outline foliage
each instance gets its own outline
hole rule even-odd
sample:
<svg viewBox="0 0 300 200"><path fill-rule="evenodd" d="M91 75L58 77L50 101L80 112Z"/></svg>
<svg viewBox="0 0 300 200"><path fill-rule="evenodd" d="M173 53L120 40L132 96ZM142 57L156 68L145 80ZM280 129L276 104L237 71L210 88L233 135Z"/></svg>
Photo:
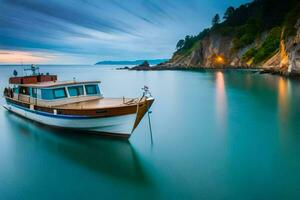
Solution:
<svg viewBox="0 0 300 200"><path fill-rule="evenodd" d="M203 31L196 36L188 36L183 40L178 42L176 46L177 50L175 54L187 53L193 49L197 43L210 33L216 33L233 38L233 50L237 51L253 43L256 39L260 37L262 32L269 32L272 30L268 37L276 36L273 42L269 40L264 42L262 46L257 49L255 54L253 50L246 55L256 54L252 57L255 57L255 62L258 62L269 56L269 53L279 48L278 42L279 28L277 27L285 27L285 37L295 34L296 30L294 27L297 21L300 17L300 5L299 0L254 0L250 3L246 3L236 8L232 7L233 6L228 7L223 17L224 21L220 23L220 17L217 13L213 18L212 23L212 27Z"/></svg>
<svg viewBox="0 0 300 200"><path fill-rule="evenodd" d="M264 31L268 31L273 28L282 25L285 19L291 24L289 29L287 31L289 34L290 30L294 30L293 26L295 25L296 21L299 17L300 9L292 9L299 4L299 0L255 0L251 3L245 4L233 10L233 12L229 11L230 15L225 15L225 21L219 25L219 28L215 30L219 32L224 35L230 34L230 30L232 30L231 35L234 39L234 50L240 49L254 42L257 37ZM292 10L295 11L289 15L291 16L287 19L286 15Z"/></svg>
<svg viewBox="0 0 300 200"><path fill-rule="evenodd" d="M209 29L205 29L197 35L195 36L191 36L187 35L183 41L183 39L179 40L176 46L177 50L175 53L185 53L185 52L193 47L197 41L201 40L208 34L210 30Z"/></svg>
<svg viewBox="0 0 300 200"><path fill-rule="evenodd" d="M216 26L212 28L213 31L219 33L224 36L234 36L236 32L237 28L236 30L236 27L226 26Z"/></svg>
<svg viewBox="0 0 300 200"><path fill-rule="evenodd" d="M243 54L242 59L243 61L247 61L253 58L257 52L258 51L254 48L251 48L249 49Z"/></svg>
<svg viewBox="0 0 300 200"><path fill-rule="evenodd" d="M176 46L176 48L177 50L183 48L184 44L185 44L185 40L181 39L182 40L179 40Z"/></svg>
<svg viewBox="0 0 300 200"><path fill-rule="evenodd" d="M228 7L224 14L223 19L226 20L232 16L235 10L235 8L231 6L229 7Z"/></svg>
<svg viewBox="0 0 300 200"><path fill-rule="evenodd" d="M274 27L269 33L264 41L259 48L251 48L247 51L246 51L242 57L243 62L244 61L247 61L253 58L253 62L254 64L258 64L269 58L271 56L279 49L281 36L281 31L282 31L281 27Z"/></svg>
<svg viewBox="0 0 300 200"><path fill-rule="evenodd" d="M284 22L284 29L285 27L284 37L286 38L290 36L292 36L296 34L296 30L295 25L300 17L300 3L298 3L287 15Z"/></svg>
<svg viewBox="0 0 300 200"><path fill-rule="evenodd" d="M234 41L234 49L237 50L246 46L254 42L254 41L260 33L261 31L261 21L258 20L254 18L250 18L246 24L238 28L237 28Z"/></svg>
<svg viewBox="0 0 300 200"><path fill-rule="evenodd" d="M212 26L215 26L219 24L220 22L220 18L219 14L217 14L213 17L212 22Z"/></svg>
<svg viewBox="0 0 300 200"><path fill-rule="evenodd" d="M274 27L269 33L267 37L263 43L257 50L257 52L254 57L254 60L253 60L255 64L258 64L265 60L271 56L278 50L280 45L281 31L282 30L281 27Z"/></svg>

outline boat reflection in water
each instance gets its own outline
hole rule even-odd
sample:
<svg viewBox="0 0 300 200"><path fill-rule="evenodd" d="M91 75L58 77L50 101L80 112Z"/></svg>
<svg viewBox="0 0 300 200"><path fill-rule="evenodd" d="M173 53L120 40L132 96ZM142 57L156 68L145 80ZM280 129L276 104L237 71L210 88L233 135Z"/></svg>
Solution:
<svg viewBox="0 0 300 200"><path fill-rule="evenodd" d="M11 128L7 134L11 134L15 137L21 137L24 143L24 135L29 139L25 139L26 145L39 146L40 151L46 150L56 156L60 156L76 164L76 166L82 167L88 170L92 170L102 176L108 176L130 182L147 185L152 184L143 166L139 161L139 157L131 145L127 140L116 140L102 137L98 135L87 135L68 130L55 129L35 123L29 123L28 120L6 112L7 123L11 125ZM16 152L23 152L22 144L16 144L15 147L21 150L16 150ZM27 140L31 139L31 143Z"/></svg>

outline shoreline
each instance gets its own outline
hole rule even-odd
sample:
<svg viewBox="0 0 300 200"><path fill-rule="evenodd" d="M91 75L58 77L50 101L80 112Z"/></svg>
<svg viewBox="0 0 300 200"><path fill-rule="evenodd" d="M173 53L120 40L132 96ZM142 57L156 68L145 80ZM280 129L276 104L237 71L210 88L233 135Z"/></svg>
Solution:
<svg viewBox="0 0 300 200"><path fill-rule="evenodd" d="M207 67L168 67L156 66L152 66L154 67L150 67L144 68L146 67L134 68L125 67L123 68L117 68L117 70L139 71L194 71L205 72L224 71L233 71L237 70L242 71L250 71L256 73L254 72L261 74L269 74L287 77L294 78L299 78L300 74L283 72L278 69L269 68L249 67L213 67L215 68Z"/></svg>

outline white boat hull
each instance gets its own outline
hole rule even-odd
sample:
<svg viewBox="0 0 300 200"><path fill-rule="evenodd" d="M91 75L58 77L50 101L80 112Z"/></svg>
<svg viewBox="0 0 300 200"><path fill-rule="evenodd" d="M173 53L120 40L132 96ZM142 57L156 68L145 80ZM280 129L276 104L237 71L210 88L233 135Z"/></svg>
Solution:
<svg viewBox="0 0 300 200"><path fill-rule="evenodd" d="M100 133L108 133L113 136L113 135L120 136L129 137L132 133L137 114L131 114L118 116L97 118L66 118L53 115L45 115L42 113L37 112L27 109L21 108L17 106L8 104L3 107L12 112L24 117L42 124L51 126L56 127L64 128L73 129L84 131L90 131Z"/></svg>

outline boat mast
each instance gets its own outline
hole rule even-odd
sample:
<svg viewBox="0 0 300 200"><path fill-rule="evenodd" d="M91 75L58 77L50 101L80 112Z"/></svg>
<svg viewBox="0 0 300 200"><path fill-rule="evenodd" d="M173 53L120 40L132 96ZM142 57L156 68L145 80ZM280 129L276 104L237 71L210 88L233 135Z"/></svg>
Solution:
<svg viewBox="0 0 300 200"><path fill-rule="evenodd" d="M31 71L33 76L40 75L39 68L40 67L35 66L32 64L30 68L24 69L25 73L27 72L25 71Z"/></svg>

